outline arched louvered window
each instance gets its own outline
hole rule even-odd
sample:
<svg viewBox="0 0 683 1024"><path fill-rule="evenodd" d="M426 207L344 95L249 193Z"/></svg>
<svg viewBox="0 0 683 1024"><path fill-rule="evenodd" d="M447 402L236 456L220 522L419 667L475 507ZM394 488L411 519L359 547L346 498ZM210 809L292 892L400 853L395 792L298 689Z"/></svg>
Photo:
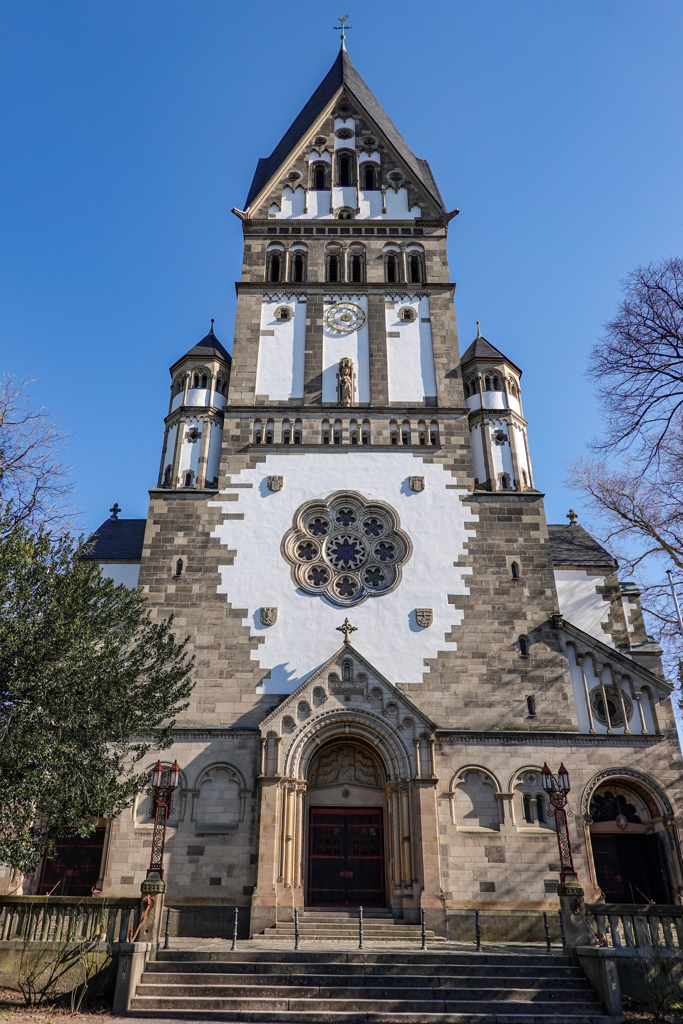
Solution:
<svg viewBox="0 0 683 1024"><path fill-rule="evenodd" d="M327 176L326 171L326 165L323 163L319 163L313 166L313 181L312 188L315 190L325 190L327 186L326 181Z"/></svg>
<svg viewBox="0 0 683 1024"><path fill-rule="evenodd" d="M352 174L352 160L350 155L346 154L341 154L338 158L338 177L339 185L343 187L353 185Z"/></svg>

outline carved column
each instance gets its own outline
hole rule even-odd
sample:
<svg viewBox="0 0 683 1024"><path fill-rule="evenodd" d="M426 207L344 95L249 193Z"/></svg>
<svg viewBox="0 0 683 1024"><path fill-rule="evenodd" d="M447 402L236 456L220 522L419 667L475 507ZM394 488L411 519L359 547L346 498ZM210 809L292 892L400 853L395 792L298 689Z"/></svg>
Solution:
<svg viewBox="0 0 683 1024"><path fill-rule="evenodd" d="M206 479L208 460L209 447L212 427L212 417L208 413L203 419L203 428L201 440L201 445L197 471L196 487L199 489L206 487Z"/></svg>
<svg viewBox="0 0 683 1024"><path fill-rule="evenodd" d="M250 925L251 935L257 934L276 923L277 915L276 873L279 857L278 838L279 834L281 793L278 779L274 777L261 777L257 883L252 897Z"/></svg>
<svg viewBox="0 0 683 1024"><path fill-rule="evenodd" d="M596 733L587 681L585 671L585 655L576 654L576 660L580 668L589 723L589 733Z"/></svg>

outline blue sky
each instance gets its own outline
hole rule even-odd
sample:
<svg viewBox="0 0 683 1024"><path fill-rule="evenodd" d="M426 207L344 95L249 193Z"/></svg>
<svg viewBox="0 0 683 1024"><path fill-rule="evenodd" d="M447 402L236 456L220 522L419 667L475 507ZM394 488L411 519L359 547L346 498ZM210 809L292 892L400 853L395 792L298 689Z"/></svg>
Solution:
<svg viewBox="0 0 683 1024"><path fill-rule="evenodd" d="M74 435L69 452L85 529L98 525L115 499L128 517L146 515L147 489L156 482L168 395L168 366L206 333L212 316L220 339L231 348L242 233L229 208L243 205L257 159L269 152L332 64L340 41L332 28L338 15L351 14L348 48L356 67L418 155L429 159L449 209L460 207L448 244L462 349L473 339L478 318L484 335L524 369L523 396L537 486L547 492L548 521L559 522L578 499L563 487L564 463L577 456L600 425L591 389L584 377L588 352L619 299L619 282L634 265L681 253L683 134L681 122L683 7L679 1L584 0L368 3L341 8L324 0L243 5L221 0L83 0L6 0L0 9L0 94L2 228L0 289L2 366L35 379L33 392Z"/></svg>

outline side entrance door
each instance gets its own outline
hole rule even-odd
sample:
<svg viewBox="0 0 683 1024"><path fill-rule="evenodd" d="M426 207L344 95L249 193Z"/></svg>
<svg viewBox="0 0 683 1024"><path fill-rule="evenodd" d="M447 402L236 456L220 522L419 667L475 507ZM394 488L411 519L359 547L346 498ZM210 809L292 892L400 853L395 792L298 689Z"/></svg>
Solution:
<svg viewBox="0 0 683 1024"><path fill-rule="evenodd" d="M311 808L309 827L308 904L320 906L384 906L386 901L384 887L383 825L381 809L343 809Z"/></svg>

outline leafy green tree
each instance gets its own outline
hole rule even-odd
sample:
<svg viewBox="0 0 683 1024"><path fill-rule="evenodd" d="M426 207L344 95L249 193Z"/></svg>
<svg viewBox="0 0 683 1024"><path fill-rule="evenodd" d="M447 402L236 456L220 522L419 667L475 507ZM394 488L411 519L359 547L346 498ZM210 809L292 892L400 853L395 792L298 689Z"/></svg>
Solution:
<svg viewBox="0 0 683 1024"><path fill-rule="evenodd" d="M82 547L69 536L54 537L18 522L10 507L0 507L0 860L27 873L34 871L46 847L53 852L56 840L68 835L87 835L94 829L93 818L117 815L147 783L146 773L140 771L140 761L151 747L169 747L174 716L187 708L192 664L184 643L175 644L170 632L172 619L152 623L142 595L103 577L98 566L79 557Z"/></svg>

